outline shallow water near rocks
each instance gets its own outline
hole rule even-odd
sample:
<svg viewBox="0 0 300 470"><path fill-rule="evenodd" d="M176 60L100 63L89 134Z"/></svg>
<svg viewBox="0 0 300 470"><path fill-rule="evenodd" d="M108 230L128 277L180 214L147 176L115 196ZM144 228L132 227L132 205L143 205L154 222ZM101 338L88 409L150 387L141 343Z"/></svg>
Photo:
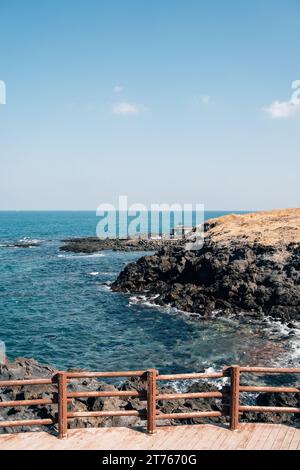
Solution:
<svg viewBox="0 0 300 470"><path fill-rule="evenodd" d="M95 370L130 370L155 367L162 373L191 372L209 368L218 369L233 363L269 366L273 364L297 366L297 360L299 338L297 330L291 330L274 321L264 325L244 320L228 319L197 320L175 310L151 305L142 297L113 293L106 284L113 281L126 264L137 259L145 253L129 253L108 251L90 255L59 252L60 239L70 236L94 235L97 221L94 213L69 213L0 213L0 245L11 243L24 238L39 240L41 245L29 248L0 247L0 340L5 341L8 358L31 357L59 368L77 367Z"/></svg>

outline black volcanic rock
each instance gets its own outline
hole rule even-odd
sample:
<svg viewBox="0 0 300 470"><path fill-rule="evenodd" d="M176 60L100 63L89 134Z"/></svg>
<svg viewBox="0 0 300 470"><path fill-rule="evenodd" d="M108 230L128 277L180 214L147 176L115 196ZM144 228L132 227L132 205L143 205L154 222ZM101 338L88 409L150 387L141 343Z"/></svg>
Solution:
<svg viewBox="0 0 300 470"><path fill-rule="evenodd" d="M108 250L129 252L138 251L156 251L165 246L172 246L176 243L174 240L158 239L137 238L127 239L122 239L116 238L112 239L108 238L102 239L95 237L86 237L82 238L73 238L62 240L65 244L60 247L60 251L79 253L94 253L99 251Z"/></svg>
<svg viewBox="0 0 300 470"><path fill-rule="evenodd" d="M0 247L5 248L31 248L38 247L42 244L40 242L34 241L17 241L19 242L5 243L0 245Z"/></svg>
<svg viewBox="0 0 300 470"><path fill-rule="evenodd" d="M68 428L90 427L135 426L145 426L145 420L147 405L147 387L146 378L131 378L118 386L100 381L95 378L72 379L68 385L68 390L72 392L83 391L103 391L132 390L140 392L141 398L131 397L87 397L73 398L70 407L73 411L137 410L141 412L141 417L88 417L80 419L69 420ZM222 386L223 398L202 398L169 400L158 400L157 405L158 412L170 414L174 413L208 411L220 411L224 415L220 417L179 419L165 420L164 424L176 425L208 422L213 423L225 423L229 421L229 392L228 385ZM51 378L57 371L50 366L41 364L32 359L19 358L14 362L0 365L0 382L6 380L17 380L29 378ZM54 382L53 385L30 385L15 387L0 387L0 402L46 398L51 399L57 399L57 386ZM49 418L57 420L57 404L49 405L23 407L19 406L0 407L0 421L7 421ZM258 396L255 404L262 406L285 406L300 407L299 394L281 394L265 393ZM300 423L298 414L244 413L240 420L250 422L282 422L292 424ZM57 425L50 426L27 426L0 428L0 433L22 432L42 430L57 434ZM206 382L194 382L184 391L192 393L216 391L216 387ZM175 393L174 388L167 384L158 388L160 394Z"/></svg>
<svg viewBox="0 0 300 470"><path fill-rule="evenodd" d="M164 247L157 253L151 256L146 256L126 266L112 285L113 291L130 292L146 292L149 297L155 296L155 303L175 307L183 311L197 313L204 317L229 314L246 315L261 318L266 315L288 322L300 319L300 209L241 215L231 215L209 221L205 224L205 243L199 251L186 251L183 246Z"/></svg>
<svg viewBox="0 0 300 470"><path fill-rule="evenodd" d="M278 407L289 407L296 408L300 409L300 393L260 393L256 399L255 406ZM279 424L277 423L292 424L300 425L300 418L299 413L269 413L259 413L245 412L242 416L242 421L249 422L261 422Z"/></svg>

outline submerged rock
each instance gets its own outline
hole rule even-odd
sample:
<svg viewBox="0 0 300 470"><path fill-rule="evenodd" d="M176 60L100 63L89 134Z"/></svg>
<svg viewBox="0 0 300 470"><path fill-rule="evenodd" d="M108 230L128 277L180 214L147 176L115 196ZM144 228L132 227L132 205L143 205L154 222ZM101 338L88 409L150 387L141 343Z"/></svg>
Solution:
<svg viewBox="0 0 300 470"><path fill-rule="evenodd" d="M300 209L290 209L242 215L230 215L205 222L205 235L203 247L196 251L187 251L184 246L164 247L154 255L144 257L126 266L112 285L114 291L139 293L146 292L150 297L155 295L155 303L162 305L169 305L183 311L197 313L206 318L218 315L234 314L248 316L260 319L267 315L288 322L300 319Z"/></svg>
<svg viewBox="0 0 300 470"><path fill-rule="evenodd" d="M29 248L38 247L42 244L40 242L36 241L17 241L19 242L5 243L1 244L0 247L5 248Z"/></svg>

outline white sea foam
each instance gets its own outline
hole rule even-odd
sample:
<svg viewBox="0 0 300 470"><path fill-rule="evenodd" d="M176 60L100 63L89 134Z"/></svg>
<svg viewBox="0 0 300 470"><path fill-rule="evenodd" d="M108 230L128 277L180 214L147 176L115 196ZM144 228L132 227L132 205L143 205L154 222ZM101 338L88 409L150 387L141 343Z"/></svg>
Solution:
<svg viewBox="0 0 300 470"><path fill-rule="evenodd" d="M100 271L98 272L91 272L87 274L94 276L100 275L103 276L116 276L119 274L115 272L104 271Z"/></svg>
<svg viewBox="0 0 300 470"><path fill-rule="evenodd" d="M185 380L171 381L166 383L174 388L177 393L181 393L186 392L189 387L194 384L201 384L206 383L214 386L216 389L221 390L223 386L229 383L230 377L222 377L224 378L214 379L205 378L201 379L189 379ZM197 373L201 372L202 373L213 373L220 372L220 368L218 369L214 367L208 367L203 370L199 371L199 370L193 372Z"/></svg>
<svg viewBox="0 0 300 470"><path fill-rule="evenodd" d="M91 254L80 254L76 255L72 254L73 255L65 254L58 254L57 257L62 258L69 259L94 258L105 257L105 255L101 253L95 253Z"/></svg>
<svg viewBox="0 0 300 470"><path fill-rule="evenodd" d="M198 318L199 320L202 316L198 313L184 311L170 305L169 304L165 305L160 305L155 303L155 299L159 297L159 294L157 294L153 296L140 295L134 296L129 297L129 306L136 305L142 305L140 306L155 308L172 315L177 314L182 315L188 319L193 319Z"/></svg>
<svg viewBox="0 0 300 470"><path fill-rule="evenodd" d="M23 237L18 240L18 242L23 243L34 244L38 244L42 242L42 240L40 239L36 239L28 237Z"/></svg>
<svg viewBox="0 0 300 470"><path fill-rule="evenodd" d="M156 308L161 307L152 301L154 300L160 295L156 295L152 297L151 297L144 295L138 295L134 296L131 296L129 299L129 306L136 305L141 305L147 307Z"/></svg>
<svg viewBox="0 0 300 470"><path fill-rule="evenodd" d="M110 276L118 274L116 273L103 271L95 272L97 271L88 273L89 275L94 276L99 276L97 275L106 276Z"/></svg>

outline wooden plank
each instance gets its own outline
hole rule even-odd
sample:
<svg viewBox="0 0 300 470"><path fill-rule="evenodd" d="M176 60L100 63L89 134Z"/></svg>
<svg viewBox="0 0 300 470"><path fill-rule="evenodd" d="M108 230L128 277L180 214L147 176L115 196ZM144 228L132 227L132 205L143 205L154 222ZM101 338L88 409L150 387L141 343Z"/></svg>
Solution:
<svg viewBox="0 0 300 470"><path fill-rule="evenodd" d="M183 438L186 439L186 426L179 426L177 427L170 427L166 429L160 429L160 439L155 442L147 444L150 449L165 450L173 450L177 449L177 442Z"/></svg>
<svg viewBox="0 0 300 470"><path fill-rule="evenodd" d="M217 437L221 433L223 433L223 428L210 424L205 425L195 425L195 432L194 437L191 442L191 448L195 450L208 450L211 444Z"/></svg>
<svg viewBox="0 0 300 470"><path fill-rule="evenodd" d="M168 381L175 380L199 379L208 378L221 378L224 376L223 372L218 372L220 373L199 373L179 374L159 375L157 376L157 380L165 381L168 380Z"/></svg>
<svg viewBox="0 0 300 470"><path fill-rule="evenodd" d="M222 398L224 393L217 391L213 392L209 392L189 393L181 393L161 394L157 395L156 400L174 400L185 399L206 398Z"/></svg>
<svg viewBox="0 0 300 470"><path fill-rule="evenodd" d="M285 437L287 433L287 429L288 429L286 426L282 425L279 432L273 442L271 449L274 450L279 450L281 447Z"/></svg>
<svg viewBox="0 0 300 470"><path fill-rule="evenodd" d="M81 392L68 392L67 396L70 398L89 397L143 397L142 393L140 393L136 391L83 391Z"/></svg>
<svg viewBox="0 0 300 470"><path fill-rule="evenodd" d="M126 432L121 434L117 432L112 434L111 437L109 447L111 450L115 450L130 449L130 450L137 449L142 449L146 446L147 438L149 438L152 442L152 434L151 436L145 432L142 432L138 430L130 428L126 428Z"/></svg>
<svg viewBox="0 0 300 470"><path fill-rule="evenodd" d="M57 404L57 401L55 401L51 399L34 399L30 400L22 400L10 401L0 402L0 407L16 407L25 406L40 405Z"/></svg>
<svg viewBox="0 0 300 470"><path fill-rule="evenodd" d="M212 440L216 439L216 436L220 433L220 428L211 424L195 424L193 426L194 432L189 440L190 444L190 449L196 450L200 449L204 450L209 448L209 445Z"/></svg>
<svg viewBox="0 0 300 470"><path fill-rule="evenodd" d="M195 434L199 434L199 430L197 428L196 430L194 426L186 425L176 428L181 430L180 431L180 435L178 431L175 434L173 431L173 440L169 446L170 450L191 450L193 445L192 440Z"/></svg>
<svg viewBox="0 0 300 470"><path fill-rule="evenodd" d="M266 406L268 407L260 406L240 406L239 409L240 411L255 412L264 412L262 413L268 412L289 413L300 413L300 408L290 407L276 407Z"/></svg>
<svg viewBox="0 0 300 470"><path fill-rule="evenodd" d="M58 390L58 424L59 438L62 439L67 437L67 415L68 411L67 406L68 408L67 395L67 376L64 372L60 372L57 374Z"/></svg>
<svg viewBox="0 0 300 470"><path fill-rule="evenodd" d="M28 426L43 425L47 425L54 424L54 420L50 419L34 419L30 420L26 420L6 421L0 421L0 427L11 427Z"/></svg>
<svg viewBox="0 0 300 470"><path fill-rule="evenodd" d="M288 427L284 438L281 444L280 449L281 450L288 450L289 448L289 446L295 434L296 430L296 429L292 427ZM299 435L299 439L300 441L300 437ZM299 429L298 432L300 433Z"/></svg>
<svg viewBox="0 0 300 470"><path fill-rule="evenodd" d="M278 433L279 435L280 429L280 425L277 425L269 424L271 430L270 434L266 438L263 444L262 445L261 450L270 450L272 447L274 440L276 440Z"/></svg>
<svg viewBox="0 0 300 470"><path fill-rule="evenodd" d="M300 373L300 368L281 368L261 367L241 367L240 370L242 372L247 372L252 373L250 372L256 373L277 374L287 374Z"/></svg>
<svg viewBox="0 0 300 470"><path fill-rule="evenodd" d="M298 429L296 429L296 431L293 436L292 440L290 441L289 448L287 449L292 450L297 450L298 444L299 446L300 438L300 434L299 436L300 430Z"/></svg>
<svg viewBox="0 0 300 470"><path fill-rule="evenodd" d="M116 448L121 448L120 442L125 435L127 435L127 428L122 428L122 432L119 431L119 428L98 428L95 433L93 428L88 428L88 439L85 438L85 432L83 435L82 433L76 437L76 448L79 450L103 450L107 449L112 450ZM109 432L103 432L99 433L99 429L104 430L109 430Z"/></svg>
<svg viewBox="0 0 300 470"><path fill-rule="evenodd" d="M100 377L104 378L121 377L140 377L142 376L147 372L143 370L139 370L137 371L126 371L98 372L88 372L90 371L82 372L67 372L67 375L68 379L79 378L87 378Z"/></svg>
<svg viewBox="0 0 300 470"><path fill-rule="evenodd" d="M53 384L53 380L50 378L48 379L29 379L1 381L0 382L0 388L7 387L23 386L30 385L48 385Z"/></svg>
<svg viewBox="0 0 300 470"><path fill-rule="evenodd" d="M291 387L277 387L257 386L241 386L240 388L240 392L263 392L278 393L299 393L299 388Z"/></svg>
<svg viewBox="0 0 300 470"><path fill-rule="evenodd" d="M59 440L54 436L45 432L34 432L0 436L0 449L96 449L118 449L122 450L131 449L165 449L169 450L192 449L253 449L288 448L298 449L300 442L300 430L281 425L267 424L241 424L239 431L231 432L226 428L209 424L205 425L187 425L175 427L170 426L158 428L156 435L149 435L136 429L124 428L93 428L69 430L69 439Z"/></svg>
<svg viewBox="0 0 300 470"><path fill-rule="evenodd" d="M255 449L259 450L263 450L263 449L266 439L268 439L274 431L273 425L267 424L256 424L256 430L259 426L263 426L264 428L263 440L258 441L255 445Z"/></svg>
<svg viewBox="0 0 300 470"><path fill-rule="evenodd" d="M237 450L244 450L246 447L249 440L250 440L253 433L256 425L254 423L250 423L246 425L241 425L241 429L240 438L237 448Z"/></svg>
<svg viewBox="0 0 300 470"><path fill-rule="evenodd" d="M210 450L217 450L221 449L224 442L227 438L231 438L232 433L233 432L228 429L222 429L222 433L221 431L218 435L216 433L216 439L213 440L208 448Z"/></svg>
<svg viewBox="0 0 300 470"><path fill-rule="evenodd" d="M156 406L157 386L156 379L158 372L154 369L150 369L147 373L147 430L150 435L156 432Z"/></svg>
<svg viewBox="0 0 300 470"><path fill-rule="evenodd" d="M68 412L67 415L68 418L74 418L95 417L104 417L125 416L140 416L140 412L135 410L125 410L123 411L85 411L79 412L81 411L73 412Z"/></svg>
<svg viewBox="0 0 300 470"><path fill-rule="evenodd" d="M227 436L228 436L226 440L222 444L222 450L229 450L237 448L242 438L247 431L244 424L240 424L238 429L233 432L228 433Z"/></svg>
<svg viewBox="0 0 300 470"><path fill-rule="evenodd" d="M239 411L240 397L239 393L240 381L240 368L237 364L231 367L230 374L231 379L230 394L230 426L231 430L237 430L239 425Z"/></svg>
<svg viewBox="0 0 300 470"><path fill-rule="evenodd" d="M218 417L222 416L222 413L217 411L216 412L212 411L207 411L209 412L200 412L180 413L171 413L169 414L161 413L157 415L157 420L172 419L182 419L197 418Z"/></svg>
<svg viewBox="0 0 300 470"><path fill-rule="evenodd" d="M269 433L269 429L268 425L262 424L258 425L255 425L253 432L245 447L246 450L253 450L257 448L257 447L261 447L265 439L264 438L268 437Z"/></svg>

